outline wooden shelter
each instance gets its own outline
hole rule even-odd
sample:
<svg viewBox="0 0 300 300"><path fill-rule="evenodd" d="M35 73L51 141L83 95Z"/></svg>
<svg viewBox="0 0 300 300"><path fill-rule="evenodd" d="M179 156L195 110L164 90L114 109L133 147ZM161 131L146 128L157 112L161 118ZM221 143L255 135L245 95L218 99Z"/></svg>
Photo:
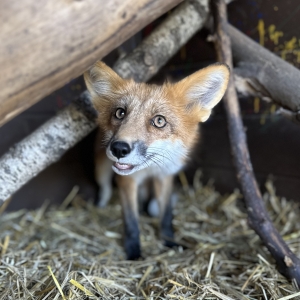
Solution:
<svg viewBox="0 0 300 300"><path fill-rule="evenodd" d="M109 52L146 25L178 4L180 0L156 1L158 0L68 1L57 0L48 3L26 0L19 4L6 0L0 3L1 19L3 23L0 30L0 62L2 69L0 77L0 124L3 124L45 96L73 78L81 74L93 63ZM220 60L231 64L231 50L235 64L234 75L237 90L245 94L249 94L273 101L282 107L282 112L299 122L300 100L300 71L252 41L228 23L224 15L225 5L222 1L213 1L217 23L217 46ZM70 105L32 134L8 151L0 160L0 202L4 202L16 191L50 164L56 161L71 147L95 128L93 111L90 106L88 93L84 92L76 103ZM131 77L138 81L147 81L203 26L210 16L209 1L193 0L186 0L171 13L134 51L119 59L113 69L124 78ZM228 115L232 140L232 147L236 162L237 171L246 200L250 223L263 240L274 257L281 272L286 276L300 284L300 261L289 249L273 226L265 211L252 171L238 111L238 106L236 102L236 112ZM235 92L233 77L227 98L233 99ZM242 140L240 150L234 147ZM226 100L230 111L230 100Z"/></svg>

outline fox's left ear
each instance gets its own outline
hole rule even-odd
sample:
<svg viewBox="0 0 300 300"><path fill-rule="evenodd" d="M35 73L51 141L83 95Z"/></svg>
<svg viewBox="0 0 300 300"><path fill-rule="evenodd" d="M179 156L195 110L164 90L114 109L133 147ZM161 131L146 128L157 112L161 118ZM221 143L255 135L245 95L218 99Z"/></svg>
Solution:
<svg viewBox="0 0 300 300"><path fill-rule="evenodd" d="M222 98L226 90L228 84L230 73L229 67L225 64L217 63L215 64L200 70L182 80L176 84L180 91L188 101L187 108L191 108L195 106L200 106L201 112L200 121L202 122L206 121L209 117L212 109Z"/></svg>
<svg viewBox="0 0 300 300"><path fill-rule="evenodd" d="M100 97L108 97L112 95L118 88L124 84L125 80L120 77L117 73L104 63L101 61L97 61L89 70L84 73L84 79L88 90L92 96L94 102Z"/></svg>

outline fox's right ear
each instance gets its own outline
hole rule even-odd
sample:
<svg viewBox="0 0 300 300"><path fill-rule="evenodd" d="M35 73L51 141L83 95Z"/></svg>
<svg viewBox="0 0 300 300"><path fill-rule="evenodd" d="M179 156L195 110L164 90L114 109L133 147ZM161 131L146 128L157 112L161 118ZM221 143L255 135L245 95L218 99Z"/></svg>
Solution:
<svg viewBox="0 0 300 300"><path fill-rule="evenodd" d="M226 90L228 83L230 74L229 67L224 64L216 63L200 70L187 77L180 81L175 85L179 93L183 94L187 101L187 108L190 109L194 107L197 107L201 109L201 113L199 115L199 121L204 122L207 120L210 115L212 108L220 101L224 94Z"/></svg>
<svg viewBox="0 0 300 300"><path fill-rule="evenodd" d="M84 78L87 88L91 95L93 99L100 97L109 97L126 81L123 79L109 67L104 63L102 61L98 61L87 71L84 74Z"/></svg>

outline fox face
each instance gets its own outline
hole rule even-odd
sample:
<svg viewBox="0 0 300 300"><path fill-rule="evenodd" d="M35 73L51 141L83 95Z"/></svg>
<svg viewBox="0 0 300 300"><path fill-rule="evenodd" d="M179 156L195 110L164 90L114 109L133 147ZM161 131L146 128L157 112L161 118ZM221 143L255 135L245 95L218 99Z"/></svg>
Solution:
<svg viewBox="0 0 300 300"><path fill-rule="evenodd" d="M199 71L174 84L166 83L161 86L137 83L130 79L123 79L102 62L97 62L84 76L88 89L91 94L94 106L98 112L98 122L104 133L103 142L106 148L106 155L113 163L112 169L119 175L130 175L146 168L155 172L156 176L164 176L177 173L185 165L188 155L198 138L198 124L207 120L210 115L212 109L222 98L227 86L229 75L229 70L227 66L222 64L216 64Z"/></svg>
<svg viewBox="0 0 300 300"><path fill-rule="evenodd" d="M167 246L171 247L175 246L172 222L172 205L171 200L173 180L173 174L177 173L184 165L190 152L198 137L198 128L199 122L205 122L210 115L212 109L221 99L226 89L229 77L229 70L226 65L216 64L199 71L174 84L166 83L161 86L136 83L132 80L123 79L102 62L97 62L91 69L84 74L85 80L95 108L98 112L98 122L103 133L102 138L108 160L103 155L103 150L96 152L95 161L96 179L99 185L99 205L104 206L108 201L112 191L111 186L112 170L117 173L116 180L122 206L124 229L124 245L128 259L135 259L141 256L138 220L138 194L146 179L152 181L153 194L159 205L161 234Z"/></svg>

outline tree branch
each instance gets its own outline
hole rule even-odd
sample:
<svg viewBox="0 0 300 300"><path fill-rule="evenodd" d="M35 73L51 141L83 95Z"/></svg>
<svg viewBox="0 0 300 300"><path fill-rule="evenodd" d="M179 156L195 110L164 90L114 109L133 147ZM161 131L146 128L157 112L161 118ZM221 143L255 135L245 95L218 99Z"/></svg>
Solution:
<svg viewBox="0 0 300 300"><path fill-rule="evenodd" d="M0 159L0 202L4 202L7 198L15 192L50 164L57 161L65 152L79 141L96 127L95 121L91 121L86 115L88 110L88 114L93 120L93 109L91 109L88 93L83 93L79 100L80 106L84 108L85 113L79 110L75 103L64 109L56 116L47 122L29 136L12 148ZM124 78L133 77L139 81L145 81L151 78L186 42L190 38L203 26L208 14L208 0L190 0L181 5L144 41L138 47L133 53L118 61L114 67L115 71Z"/></svg>
<svg viewBox="0 0 300 300"><path fill-rule="evenodd" d="M276 261L279 271L289 279L295 279L300 286L300 261L288 247L278 232L273 225L269 217L261 196L253 171L246 142L246 137L242 122L238 100L232 76L231 77L228 88L224 98L224 103L227 115L230 141L235 165L237 172L237 176L243 192L247 209L249 224L260 237ZM215 42L218 60L227 64L232 69L233 67L230 40L229 36L227 32L228 27L227 20L226 5L223 0L212 0L215 23Z"/></svg>

